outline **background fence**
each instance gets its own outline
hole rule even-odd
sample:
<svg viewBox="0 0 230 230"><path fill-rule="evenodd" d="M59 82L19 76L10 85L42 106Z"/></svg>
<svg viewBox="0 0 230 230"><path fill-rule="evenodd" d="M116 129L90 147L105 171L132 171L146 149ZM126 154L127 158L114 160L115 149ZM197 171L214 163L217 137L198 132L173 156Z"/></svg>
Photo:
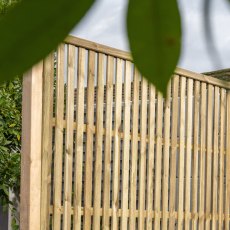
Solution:
<svg viewBox="0 0 230 230"><path fill-rule="evenodd" d="M230 157L230 84L226 82L203 75L177 69L168 86L168 96L167 100L137 72L128 53L72 37L68 37L65 44L61 44L55 52L45 59L42 67L43 71L41 151L41 223L41 229L156 229L229 229L230 185L230 175L229 171Z"/></svg>

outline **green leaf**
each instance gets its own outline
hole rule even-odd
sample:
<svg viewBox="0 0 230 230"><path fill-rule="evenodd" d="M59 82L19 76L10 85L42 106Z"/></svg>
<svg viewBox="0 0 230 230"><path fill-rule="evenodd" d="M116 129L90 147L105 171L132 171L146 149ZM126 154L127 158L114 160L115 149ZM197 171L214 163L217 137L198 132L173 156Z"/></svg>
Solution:
<svg viewBox="0 0 230 230"><path fill-rule="evenodd" d="M6 80L11 79L16 75L21 74L27 70L33 65L50 53L66 37L71 30L80 20L90 8L94 1L95 0L29 0L31 1L24 0L7 13L0 21L0 29L1 33L0 40L0 83Z"/></svg>
<svg viewBox="0 0 230 230"><path fill-rule="evenodd" d="M174 71L180 55L181 39L181 25L179 12L176 0L169 0L165 1L159 0L129 0L127 19L127 29L130 47L135 64L139 71L144 76L160 90L165 96L166 92L167 84Z"/></svg>

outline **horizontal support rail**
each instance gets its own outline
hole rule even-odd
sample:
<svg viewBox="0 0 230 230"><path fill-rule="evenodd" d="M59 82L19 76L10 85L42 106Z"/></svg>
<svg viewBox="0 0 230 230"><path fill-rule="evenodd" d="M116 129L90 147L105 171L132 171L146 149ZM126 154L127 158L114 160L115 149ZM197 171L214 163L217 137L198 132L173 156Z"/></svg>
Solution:
<svg viewBox="0 0 230 230"><path fill-rule="evenodd" d="M83 127L83 132L87 133L87 124L84 124ZM77 130L77 122L73 122L73 130ZM123 139L124 137L124 133L122 132L118 132L120 138ZM52 125L54 129L56 125L56 120L54 117L53 120ZM63 120L63 128L64 130L67 126L66 120ZM93 134L97 133L96 132L96 126L93 126L92 129ZM138 132L137 136L138 141L142 140L141 139L141 134L139 133ZM149 137L150 136L146 135L146 143L150 142L149 141ZM107 134L106 133L106 131L104 127L103 129L103 135ZM112 137L116 136L115 135L114 130L112 130ZM132 134L130 131L130 135L129 137L131 141L132 139ZM178 142L175 147L179 148L179 142ZM164 138L162 138L162 145L164 145ZM156 145L156 141L157 137L155 137L154 142ZM199 145L198 147L198 151L202 150L201 149ZM226 154L226 148L223 153L224 154ZM204 151L207 152L207 150L205 147ZM186 148L186 143L184 146L185 150ZM191 150L193 150L193 146L192 145ZM169 145L170 146L172 146L170 142ZM213 151L214 150L211 150L211 154Z"/></svg>
<svg viewBox="0 0 230 230"><path fill-rule="evenodd" d="M210 221L213 216L211 213L204 213L204 215L200 215L199 213L183 212L183 219L185 219L185 216L192 220L197 220L200 218L202 218L206 220L209 219L210 219ZM166 214L166 218L174 217L174 218L178 219L178 212L173 211L175 212L168 212L164 213L165 216ZM159 218L162 218L163 216L163 212L162 211L158 212L154 211L151 211L150 216L150 217L154 219L157 214ZM118 217L121 217L122 215L122 209L118 209L117 211ZM135 210L134 212L134 216L137 217L138 217L139 213L139 210ZM54 206L50 206L50 214L54 214L53 213ZM112 216L112 209L111 207L108 211L108 215L111 216ZM219 214L214 215L214 220L219 220ZM100 208L100 216L103 216L103 208ZM147 210L145 210L143 214L143 215L146 219L147 215ZM59 209L60 213L62 213L64 212L63 206ZM81 210L81 214L83 217L84 213L84 209L82 206ZM93 212L94 212L93 208L90 209L90 213L93 217ZM75 214L74 213L74 208L72 207L71 211L71 215ZM222 217L222 221L226 219L226 217L223 213ZM128 210L127 215L127 217L130 217L130 210ZM230 214L228 217L228 220L230 220Z"/></svg>

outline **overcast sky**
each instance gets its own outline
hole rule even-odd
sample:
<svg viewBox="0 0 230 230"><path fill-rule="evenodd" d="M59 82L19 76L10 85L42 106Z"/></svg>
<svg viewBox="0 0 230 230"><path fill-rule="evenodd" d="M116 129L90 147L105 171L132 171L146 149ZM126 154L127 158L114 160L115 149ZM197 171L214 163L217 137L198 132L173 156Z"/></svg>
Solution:
<svg viewBox="0 0 230 230"><path fill-rule="evenodd" d="M230 68L230 4L225 0L212 0L212 25L214 37L221 60L221 66L213 65L206 50L203 30L202 25L202 0L178 0L181 14L182 16L183 36L182 43L182 54L178 66L187 69L197 72L203 72L223 68ZM124 50L129 50L128 41L127 41L125 20L127 0L97 0L95 4L90 11L82 21L71 33L72 35Z"/></svg>

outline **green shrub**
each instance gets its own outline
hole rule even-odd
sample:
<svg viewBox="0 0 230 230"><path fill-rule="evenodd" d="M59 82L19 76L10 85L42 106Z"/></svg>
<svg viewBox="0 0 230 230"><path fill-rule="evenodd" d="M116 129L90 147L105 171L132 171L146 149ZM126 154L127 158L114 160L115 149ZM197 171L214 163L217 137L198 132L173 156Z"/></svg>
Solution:
<svg viewBox="0 0 230 230"><path fill-rule="evenodd" d="M22 83L20 78L15 78L15 80L11 82L7 82L0 86L0 204L5 208L9 206L10 203L13 208L13 212L16 211L15 203L9 200L9 188L13 192L19 202L20 186L20 160L21 138L21 125L22 87Z"/></svg>

